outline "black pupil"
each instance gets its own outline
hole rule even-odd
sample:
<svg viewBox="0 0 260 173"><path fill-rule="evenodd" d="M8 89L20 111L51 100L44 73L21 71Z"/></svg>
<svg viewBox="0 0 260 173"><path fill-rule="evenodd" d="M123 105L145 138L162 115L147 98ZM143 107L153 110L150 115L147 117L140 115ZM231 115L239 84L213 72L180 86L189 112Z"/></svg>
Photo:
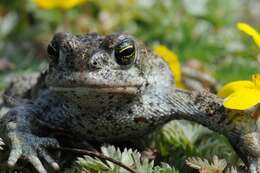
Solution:
<svg viewBox="0 0 260 173"><path fill-rule="evenodd" d="M129 47L127 48L121 52L121 55L124 56L129 56L134 52L134 48L133 47Z"/></svg>
<svg viewBox="0 0 260 173"><path fill-rule="evenodd" d="M116 46L115 51L115 55L117 63L119 63L121 65L128 65L133 63L135 58L135 49L134 42L131 40L126 40Z"/></svg>

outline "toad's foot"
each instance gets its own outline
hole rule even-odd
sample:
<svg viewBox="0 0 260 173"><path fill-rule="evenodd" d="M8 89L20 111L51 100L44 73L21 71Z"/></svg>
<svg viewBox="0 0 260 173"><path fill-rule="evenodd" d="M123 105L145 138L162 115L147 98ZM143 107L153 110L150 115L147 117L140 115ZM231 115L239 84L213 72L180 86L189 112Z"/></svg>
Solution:
<svg viewBox="0 0 260 173"><path fill-rule="evenodd" d="M244 153L242 154L246 157L244 158L242 158L248 166L249 169L251 173L260 173L260 134L256 132L252 132L254 133L249 133L245 135L241 136L241 138L240 142L236 143L238 144L233 146L236 148L241 148L242 146L246 146L239 150Z"/></svg>
<svg viewBox="0 0 260 173"><path fill-rule="evenodd" d="M257 159L253 160L252 160L249 166L250 173L259 173L260 171L260 158Z"/></svg>
<svg viewBox="0 0 260 173"><path fill-rule="evenodd" d="M1 137L0 140L0 150L3 150L3 147L5 144L2 139Z"/></svg>
<svg viewBox="0 0 260 173"><path fill-rule="evenodd" d="M45 160L55 171L59 171L59 165L54 160L48 153L45 148L48 147L58 147L59 145L56 139L50 138L48 138L38 137L32 134L25 132L21 132L13 131L8 133L7 137L9 138L11 144L11 148L10 155L8 160L8 164L10 167L14 167L17 161L21 158L29 161L35 168L39 173L47 173L47 172L39 158L39 157Z"/></svg>

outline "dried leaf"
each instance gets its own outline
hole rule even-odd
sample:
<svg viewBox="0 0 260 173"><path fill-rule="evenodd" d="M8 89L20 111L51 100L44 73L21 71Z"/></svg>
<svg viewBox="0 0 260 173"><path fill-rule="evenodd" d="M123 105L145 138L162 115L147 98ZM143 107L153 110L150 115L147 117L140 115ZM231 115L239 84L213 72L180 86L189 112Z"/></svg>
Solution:
<svg viewBox="0 0 260 173"><path fill-rule="evenodd" d="M225 159L220 159L216 156L213 156L213 158L212 163L208 163L210 162L206 159L202 159L199 157L193 157L189 158L186 160L186 164L193 168L197 169L202 173L222 173L226 167L227 165L227 163Z"/></svg>

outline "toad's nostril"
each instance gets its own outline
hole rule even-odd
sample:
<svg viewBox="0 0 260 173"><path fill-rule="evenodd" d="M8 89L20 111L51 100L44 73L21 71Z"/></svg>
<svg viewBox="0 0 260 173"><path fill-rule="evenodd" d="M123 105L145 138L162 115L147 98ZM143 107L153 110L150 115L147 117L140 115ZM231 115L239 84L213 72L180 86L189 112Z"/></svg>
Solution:
<svg viewBox="0 0 260 173"><path fill-rule="evenodd" d="M102 68L107 65L108 57L108 56L105 52L101 51L95 53L90 57L89 62L89 64L91 68L99 69Z"/></svg>
<svg viewBox="0 0 260 173"><path fill-rule="evenodd" d="M98 59L90 59L89 64L90 68L95 69L103 68L102 67L102 63L98 61L101 61Z"/></svg>

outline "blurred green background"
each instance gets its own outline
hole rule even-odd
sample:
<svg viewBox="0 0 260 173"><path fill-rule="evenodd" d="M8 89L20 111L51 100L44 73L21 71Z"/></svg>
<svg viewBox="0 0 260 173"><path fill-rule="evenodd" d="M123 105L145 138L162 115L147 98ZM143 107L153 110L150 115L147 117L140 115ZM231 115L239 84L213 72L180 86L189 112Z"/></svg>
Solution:
<svg viewBox="0 0 260 173"><path fill-rule="evenodd" d="M250 37L236 28L237 22L247 22L260 32L260 0L137 0L87 0L74 7L68 8L60 7L45 9L36 3L44 0L0 0L0 92L5 87L12 76L16 74L28 73L39 70L45 67L47 63L46 47L55 32L66 31L77 34L89 32L97 32L101 34L107 34L118 31L132 34L152 48L154 44L160 43L168 47L178 55L180 62L184 63L190 59L197 59L211 70L213 75L220 84L239 79L250 79L252 74L260 72L260 50ZM156 133L154 138L160 141L149 145L158 147L166 161L173 164L182 171L185 158L192 155L211 157L214 153L225 158L232 163L237 162L237 158L224 137L217 135L200 126L175 122L163 131L164 135L162 138L161 132ZM175 158L166 157L174 154ZM69 1L59 1L65 4ZM175 145L172 149L167 146Z"/></svg>

